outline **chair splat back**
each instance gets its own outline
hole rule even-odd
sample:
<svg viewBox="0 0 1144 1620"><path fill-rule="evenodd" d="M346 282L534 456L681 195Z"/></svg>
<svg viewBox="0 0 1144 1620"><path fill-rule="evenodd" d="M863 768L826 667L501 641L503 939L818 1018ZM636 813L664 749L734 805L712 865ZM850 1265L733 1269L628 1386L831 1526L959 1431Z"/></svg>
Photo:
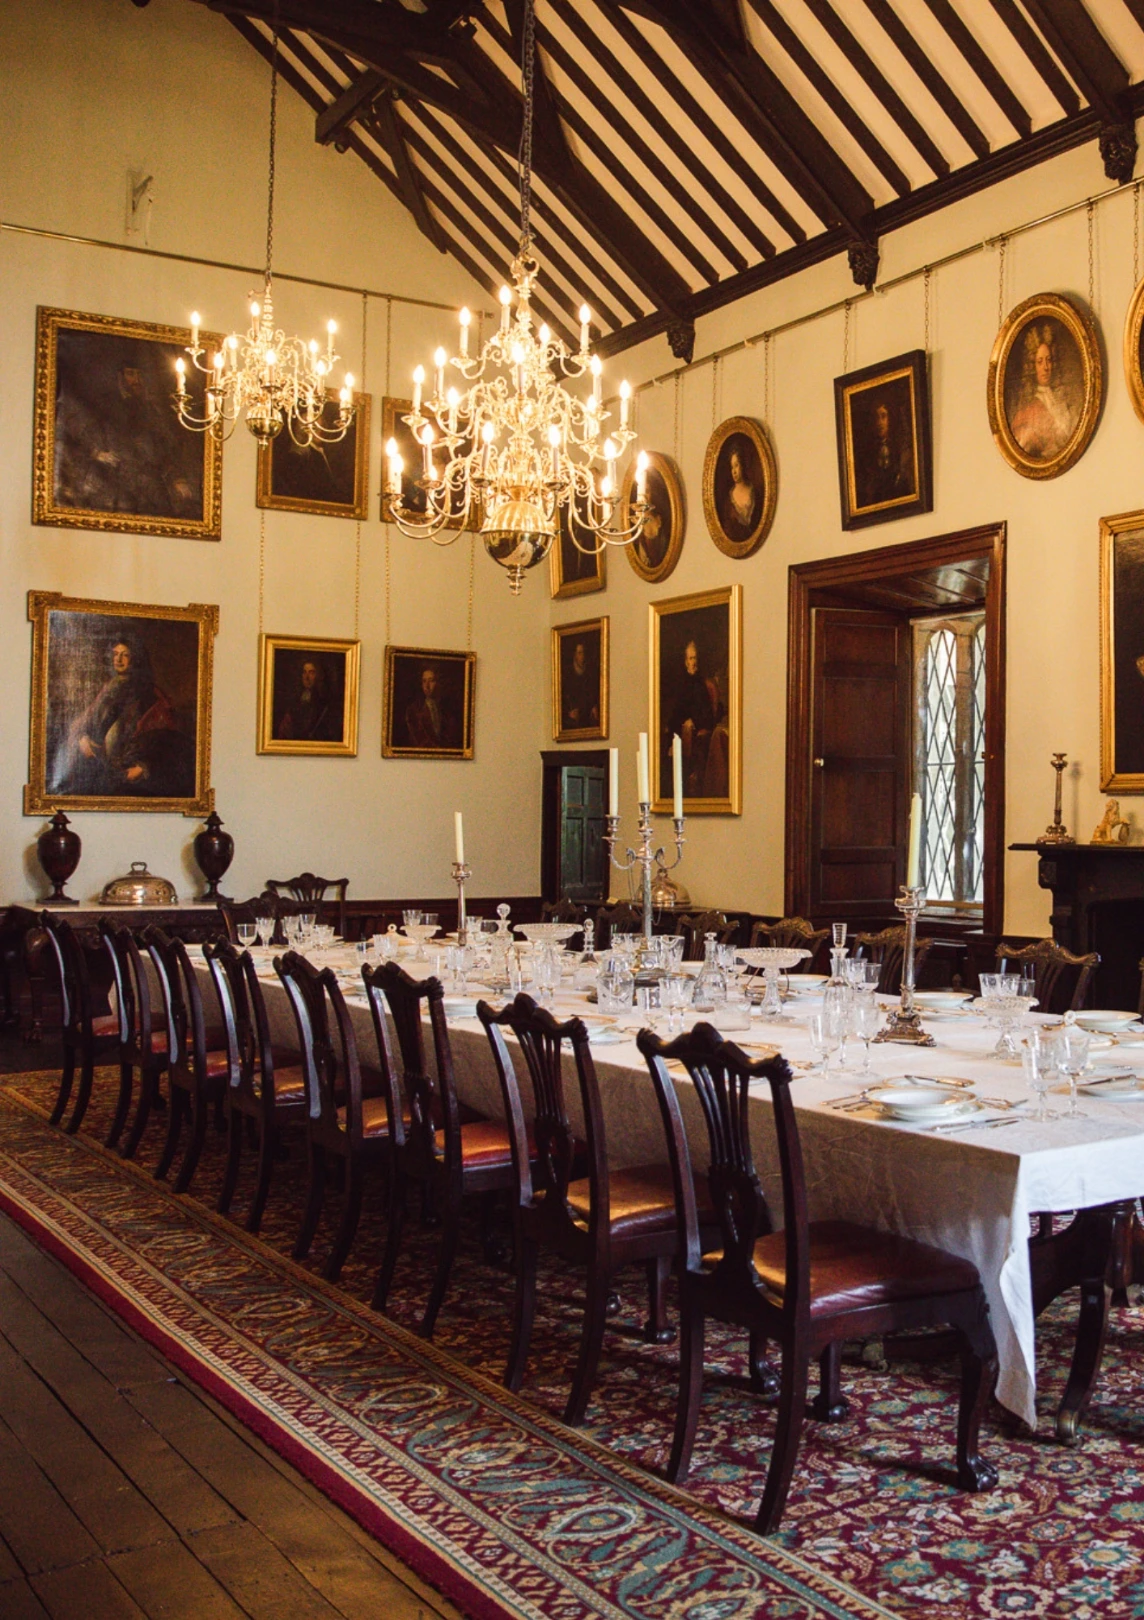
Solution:
<svg viewBox="0 0 1144 1620"><path fill-rule="evenodd" d="M69 923L45 909L40 919L58 977L61 1002L61 1026L66 1031L78 1031L91 1016L91 985L86 957Z"/></svg>
<svg viewBox="0 0 1144 1620"><path fill-rule="evenodd" d="M99 925L100 936L109 960L121 1042L129 1041L136 1026L137 1009L132 975L128 968L125 955L125 942L121 936L131 939L129 930L116 928L108 919L101 919ZM144 998L148 1040L151 1032L151 1016L149 989Z"/></svg>
<svg viewBox="0 0 1144 1620"><path fill-rule="evenodd" d="M1043 939L1022 947L1002 941L996 948L997 969L1001 972L1026 972L1033 976L1040 1010L1060 1015L1083 1006L1090 982L1101 960L1099 953L1073 954L1051 939Z"/></svg>
<svg viewBox="0 0 1144 1620"><path fill-rule="evenodd" d="M676 1188L676 1203L684 1218L683 1247L691 1269L699 1263L699 1233L690 1153L675 1088L665 1065L673 1057L684 1064L693 1083L706 1124L710 1158L707 1174L710 1195L722 1236L722 1258L717 1270L739 1287L760 1285L753 1258L756 1241L777 1229L756 1167L750 1135L750 1085L764 1078L770 1087L783 1199L787 1274L784 1309L809 1308L808 1207L801 1147L790 1092L791 1069L781 1056L753 1060L710 1025L702 1022L667 1045L648 1030L641 1031L636 1041L648 1062L665 1127Z"/></svg>
<svg viewBox="0 0 1144 1620"><path fill-rule="evenodd" d="M254 1064L254 1038L243 972L243 960L249 960L249 952L239 953L229 941L213 941L202 945L203 955L210 973L222 1019L222 1026L228 1062L227 1087L235 1087L252 1076Z"/></svg>
<svg viewBox="0 0 1144 1620"><path fill-rule="evenodd" d="M334 971L328 967L318 972L304 957L292 951L274 959L274 965L290 999L297 1026L307 1098L309 1116L333 1136L347 1134L353 1146L360 1145L362 1137L362 1094L359 1055L352 1023ZM339 1107L345 1105L344 1126L339 1119Z"/></svg>
<svg viewBox="0 0 1144 1620"><path fill-rule="evenodd" d="M460 1167L460 1113L445 1015L443 986L436 977L418 981L393 961L373 969L367 965L363 970L387 1092L392 1140L401 1148L406 1138L390 1032L385 1014L388 1007L400 1054L400 1077L409 1114L409 1132L426 1164L437 1157L437 1130L443 1126L446 1162ZM427 1006L433 1039L434 1061L432 1073L427 1058L422 1011Z"/></svg>

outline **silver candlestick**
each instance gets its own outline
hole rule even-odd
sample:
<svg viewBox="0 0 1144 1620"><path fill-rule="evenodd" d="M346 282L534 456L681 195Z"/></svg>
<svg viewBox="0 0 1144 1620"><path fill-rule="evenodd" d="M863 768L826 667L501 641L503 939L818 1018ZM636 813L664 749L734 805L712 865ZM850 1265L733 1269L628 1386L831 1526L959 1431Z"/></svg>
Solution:
<svg viewBox="0 0 1144 1620"><path fill-rule="evenodd" d="M887 1024L874 1038L876 1042L891 1042L927 1046L934 1046L934 1037L922 1029L920 1017L914 1003L916 926L918 917L925 904L925 891L921 886L903 888L899 898L893 903L905 918L905 940L903 957L900 1005L890 1014Z"/></svg>
<svg viewBox="0 0 1144 1620"><path fill-rule="evenodd" d="M639 867L641 875L643 917L642 922L643 943L639 953L639 965L646 968L652 965L654 954L652 944L652 876L654 867L661 867L665 872L674 869L681 861L684 841L684 817L673 817L676 852L674 860L668 863L663 846L653 850L653 833L650 802L640 802L638 818L638 847L634 850L628 847L625 860L616 859L615 848L619 836L620 818L617 814L606 817L607 830L604 837L611 863L617 870L627 872Z"/></svg>
<svg viewBox="0 0 1144 1620"><path fill-rule="evenodd" d="M471 869L466 863L453 861L451 869L453 878L458 887L457 914L457 943L462 946L467 943L467 921L465 891L465 882L471 875Z"/></svg>

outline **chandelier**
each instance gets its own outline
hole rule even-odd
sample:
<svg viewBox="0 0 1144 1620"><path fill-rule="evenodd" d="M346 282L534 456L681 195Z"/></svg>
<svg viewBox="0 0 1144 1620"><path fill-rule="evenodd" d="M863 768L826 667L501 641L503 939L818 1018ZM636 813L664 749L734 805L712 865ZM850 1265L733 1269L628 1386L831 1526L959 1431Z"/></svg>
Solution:
<svg viewBox="0 0 1144 1620"><path fill-rule="evenodd" d="M525 0L523 62L524 115L520 160L521 230L519 250L510 268L512 286L500 288L500 324L474 357L470 352L471 312L460 310L459 353L450 358L443 347L435 351L433 388L426 398L424 368L415 369L412 409L404 418L420 451L420 469L414 480L423 497L415 509L402 501L403 461L394 438L386 441L387 514L406 535L451 545L461 529L478 526L489 555L507 570L511 593L520 594L524 572L544 559L564 517L569 538L581 553L596 554L607 545L628 545L639 536L649 509L646 498L647 458L641 451L636 461L633 496L623 509L617 464L632 443L630 385L621 383L619 423L608 433L602 395L602 363L590 350L591 310L580 307L579 349L574 352L543 323L536 327L530 298L540 267L532 253L530 220L534 42L534 0ZM563 382L591 376L591 389L581 397L570 392ZM458 372L468 388L446 387L446 366Z"/></svg>
<svg viewBox="0 0 1144 1620"><path fill-rule="evenodd" d="M200 314L191 314L192 340L186 351L194 368L206 378L202 415L196 414L196 401L187 387L187 362L180 356L175 362L177 381L175 403L180 422L192 431L206 432L219 441L228 439L241 417L259 445L268 445L285 429L300 448L344 439L354 417L353 376L347 373L334 410L326 410L333 401L329 380L337 355L334 349L335 321L329 320L324 351L317 341L291 337L275 326L272 279L278 65L278 6L274 10L270 113L266 264L262 297L250 302L250 325L244 335L232 332L212 354L200 343Z"/></svg>

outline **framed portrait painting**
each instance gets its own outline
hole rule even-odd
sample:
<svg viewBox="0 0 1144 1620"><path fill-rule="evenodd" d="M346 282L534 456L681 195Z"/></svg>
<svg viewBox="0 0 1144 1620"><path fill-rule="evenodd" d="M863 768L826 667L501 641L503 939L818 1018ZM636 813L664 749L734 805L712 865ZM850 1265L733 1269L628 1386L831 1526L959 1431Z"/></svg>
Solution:
<svg viewBox="0 0 1144 1620"><path fill-rule="evenodd" d="M926 351L916 350L838 377L834 380L842 528L850 530L932 510L932 448Z"/></svg>
<svg viewBox="0 0 1144 1620"><path fill-rule="evenodd" d="M174 408L177 357L184 356L192 334L186 329L43 307L38 309L34 431L33 520L36 524L218 541L221 531L221 444L210 436L182 427ZM189 365L186 387L196 416L204 413L204 375ZM203 333L200 338L209 349L222 343L220 335Z"/></svg>
<svg viewBox="0 0 1144 1620"><path fill-rule="evenodd" d="M382 446L394 439L402 463L401 504L406 511L415 514L425 514L428 508L426 492L420 483L423 465L423 453L404 417L412 411L412 400L385 396L382 407ZM387 461L383 453L383 471L380 513L382 522L393 522L390 497L384 472ZM459 529L464 527L463 511L459 511L445 523L444 528ZM479 516L473 515L470 522L470 528L479 528Z"/></svg>
<svg viewBox="0 0 1144 1620"><path fill-rule="evenodd" d="M679 560L684 539L685 515L682 485L677 467L671 458L653 451L648 458L646 497L650 508L639 535L626 549L629 562L639 577L650 583L660 583L671 574ZM621 509L621 526L626 529L631 521L630 510L635 498L636 465L634 457L625 476Z"/></svg>
<svg viewBox="0 0 1144 1620"><path fill-rule="evenodd" d="M24 792L24 814L64 811L153 811L202 816L213 810L213 791L209 785L213 652L219 608L195 603L183 608L70 598L59 593L33 591L28 593L28 614L33 626L29 781Z"/></svg>
<svg viewBox="0 0 1144 1620"><path fill-rule="evenodd" d="M1095 429L1103 399L1103 371L1097 332L1091 317L1074 300L1044 292L1023 301L1006 319L995 341L988 368L987 405L991 430L1002 456L1015 471L1031 479L1055 478L1067 470L1083 455Z"/></svg>
<svg viewBox="0 0 1144 1620"><path fill-rule="evenodd" d="M549 552L551 591L552 599L562 599L603 590L606 586L607 545L601 545L597 552L595 538L572 521L565 506L559 507L559 532Z"/></svg>
<svg viewBox="0 0 1144 1620"><path fill-rule="evenodd" d="M773 523L777 499L777 471L773 452L762 424L750 418L739 416L726 419L712 434L706 451L702 487L704 513L710 535L716 546L727 555L740 559L752 555L765 541Z"/></svg>
<svg viewBox="0 0 1144 1620"><path fill-rule="evenodd" d="M552 631L552 675L553 739L559 743L604 739L608 736L609 716L608 653L609 619L604 617L554 627Z"/></svg>
<svg viewBox="0 0 1144 1620"><path fill-rule="evenodd" d="M368 460L370 437L371 395L354 392L354 416L343 438L327 443L297 444L286 429L266 445L258 445L256 500L258 507L365 521L368 515ZM332 428L341 409L337 392L329 392L323 410L323 421Z"/></svg>
<svg viewBox="0 0 1144 1620"><path fill-rule="evenodd" d="M672 737L679 734L682 742L684 814L739 814L741 810L742 658L742 586L736 585L650 604L649 647L650 732L653 811L670 814L672 806Z"/></svg>
<svg viewBox="0 0 1144 1620"><path fill-rule="evenodd" d="M1131 298L1126 316L1123 345L1123 361L1130 399L1139 419L1144 423L1144 279L1136 287Z"/></svg>
<svg viewBox="0 0 1144 1620"><path fill-rule="evenodd" d="M266 635L260 635L258 752L262 754L339 756L348 758L357 754L360 642L353 640Z"/></svg>
<svg viewBox="0 0 1144 1620"><path fill-rule="evenodd" d="M1100 524L1100 582L1101 616L1100 653L1101 683L1101 791L1144 794L1144 510L1103 518Z"/></svg>
<svg viewBox="0 0 1144 1620"><path fill-rule="evenodd" d="M382 755L388 758L472 759L476 655L469 652L389 646L385 650L385 676Z"/></svg>

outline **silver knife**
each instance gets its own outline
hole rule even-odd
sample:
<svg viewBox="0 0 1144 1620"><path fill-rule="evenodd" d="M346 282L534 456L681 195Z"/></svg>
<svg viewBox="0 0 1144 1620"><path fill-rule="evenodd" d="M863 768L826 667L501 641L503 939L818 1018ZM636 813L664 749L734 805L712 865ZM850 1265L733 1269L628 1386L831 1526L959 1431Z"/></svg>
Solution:
<svg viewBox="0 0 1144 1620"><path fill-rule="evenodd" d="M939 1134L948 1134L968 1130L997 1128L1022 1122L1022 1117L1007 1116L1006 1117L986 1120L973 1120L957 1123L944 1123L926 1127L929 1132Z"/></svg>

